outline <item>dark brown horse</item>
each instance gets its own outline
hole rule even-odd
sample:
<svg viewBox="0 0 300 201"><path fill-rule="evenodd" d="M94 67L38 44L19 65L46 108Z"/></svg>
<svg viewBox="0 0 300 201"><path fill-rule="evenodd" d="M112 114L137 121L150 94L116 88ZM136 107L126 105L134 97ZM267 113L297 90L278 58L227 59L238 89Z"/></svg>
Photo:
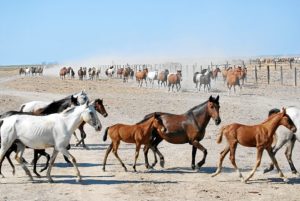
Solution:
<svg viewBox="0 0 300 201"><path fill-rule="evenodd" d="M220 68L217 67L217 68L212 71L212 75L211 77L215 82L218 76L218 73L221 72Z"/></svg>
<svg viewBox="0 0 300 201"><path fill-rule="evenodd" d="M161 153L157 149L158 145L163 139L170 143L177 144L183 144L188 143L192 145L192 169L195 169L195 159L197 148L203 152L203 157L201 161L196 165L199 169L205 162L207 154L207 150L199 142L204 138L206 127L212 117L217 125L221 124L221 119L219 113L219 95L214 99L211 95L208 100L203 103L196 106L192 108L183 114L180 115L160 112L160 117L166 130L166 131L161 133L153 131L154 142L153 140L152 145L152 150L156 152L160 157L162 167L164 164L164 159ZM147 154L148 150L144 150L146 164L148 161ZM152 116L154 114L150 114L144 117L146 119ZM156 160L152 166L155 166Z"/></svg>
<svg viewBox="0 0 300 201"><path fill-rule="evenodd" d="M61 68L59 74L61 79L65 79L66 74L68 73L68 69L66 67L62 67L64 68Z"/></svg>
<svg viewBox="0 0 300 201"><path fill-rule="evenodd" d="M83 80L83 70L81 66L79 70L78 69L78 74L79 80Z"/></svg>
<svg viewBox="0 0 300 201"><path fill-rule="evenodd" d="M138 82L138 86L141 87L142 87L143 81L144 79L145 81L145 83L147 87L147 83L146 79L148 71L148 70L149 69L145 68L141 71L136 72L136 81Z"/></svg>
<svg viewBox="0 0 300 201"><path fill-rule="evenodd" d="M131 68L127 67L122 71L123 81L124 82L128 82L128 80L130 72L130 69Z"/></svg>
<svg viewBox="0 0 300 201"><path fill-rule="evenodd" d="M167 84L167 79L169 72L169 70L167 69L163 70L165 71L160 71L158 75L158 86L162 86L163 83L165 88Z"/></svg>
<svg viewBox="0 0 300 201"><path fill-rule="evenodd" d="M277 128L281 125L286 127L296 133L296 127L293 122L287 114L285 109L283 108L281 113L273 114L266 120L260 124L251 126L235 123L225 126L221 127L220 133L217 139L217 143L221 143L223 134L226 138L227 142L226 148L220 153L220 158L217 170L212 176L218 175L221 171L222 167L222 163L224 159L228 152L230 152L230 159L242 182L247 182L254 174L257 168L259 167L264 149L266 149L273 163L276 167L279 173L279 176L285 180L286 180L282 172L279 167L276 159L272 150L273 137ZM257 156L256 163L253 169L249 175L245 180L239 170L235 162L235 154L236 148L238 144L248 147L257 147Z"/></svg>
<svg viewBox="0 0 300 201"><path fill-rule="evenodd" d="M160 118L155 112L150 118L141 121L133 125L117 124L106 128L105 133L102 140L106 141L108 134L110 137L112 142L109 146L106 152L103 164L103 171L105 171L106 162L109 154L112 149L114 154L119 161L123 167L126 172L127 168L119 157L117 152L120 142L123 141L127 143L136 143L135 161L133 167L134 171L136 171L136 163L141 145L143 144L147 147L149 147L151 143L151 135L153 128L158 132L163 132L165 128L164 127Z"/></svg>
<svg viewBox="0 0 300 201"><path fill-rule="evenodd" d="M175 85L178 92L179 91L181 87L180 81L181 83L182 79L182 75L181 70L177 70L177 71L176 75L175 73L172 73L168 74L167 81L168 79L168 91L170 91L170 87L172 86L172 92Z"/></svg>
<svg viewBox="0 0 300 201"><path fill-rule="evenodd" d="M96 111L102 115L103 117L107 117L108 115L108 113L107 113L105 108L103 104L103 99L97 99L90 104L93 104L94 106ZM86 123L87 122L82 122L82 123L78 128L80 132L81 136L81 137L80 141L77 137L75 132L74 131L74 135L77 140L77 142L75 146L78 146L80 144L84 145L82 146L86 148L88 147L85 145L84 139L86 138L86 134L84 130L84 126Z"/></svg>

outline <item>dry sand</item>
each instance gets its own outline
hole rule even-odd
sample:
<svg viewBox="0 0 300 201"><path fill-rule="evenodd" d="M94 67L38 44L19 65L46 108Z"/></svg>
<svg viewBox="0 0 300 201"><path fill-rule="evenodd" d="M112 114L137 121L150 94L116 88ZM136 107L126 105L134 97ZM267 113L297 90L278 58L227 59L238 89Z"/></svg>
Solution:
<svg viewBox="0 0 300 201"><path fill-rule="evenodd" d="M137 84L132 80L125 84L119 79L104 79L97 81L61 80L57 77L45 76L30 77L18 76L16 70L0 70L0 112L18 109L22 103L34 100L56 100L85 89L91 99L103 98L109 116L107 118L99 117L103 125L103 130L99 133L89 126L84 127L88 135L86 142L90 149L86 150L81 147L72 147L71 152L77 160L83 179L81 183L75 183L74 170L64 162L63 157L59 154L52 172L54 183L48 183L44 171L41 178L34 178L34 182L29 181L27 176L19 165L16 165L16 176L11 175L11 168L5 159L2 170L6 177L0 179L0 200L16 201L21 200L59 200L63 201L82 200L275 200L299 200L300 178L292 175L284 155L284 149L280 150L277 155L280 166L289 179L288 183L281 182L276 171L263 175L262 170L269 164L270 160L265 152L260 168L248 184L241 183L228 158L224 160L224 173L214 178L209 175L215 171L220 152L224 146L224 142L220 145L216 143L216 136L221 126L234 122L249 124L259 123L266 118L268 110L272 108L299 104L300 89L296 87L256 85L249 83L236 95L228 96L226 89L221 79L211 85L213 89L211 93L197 93L191 88L178 93L168 93L167 89L149 88L137 88ZM110 140L102 142L103 132L105 127L117 123L134 123L141 120L144 115L156 111L161 111L175 113L182 113L194 106L207 100L210 95L220 95L221 114L222 124L216 127L213 122L209 123L205 137L201 142L208 150L207 161L199 171L195 171L190 168L192 147L188 144L180 145L175 145L164 142L158 145L166 160L165 169L157 166L152 170L147 170L143 164L144 160L142 150L138 160L137 173L133 172L132 166L134 159L135 145L122 143L118 152L129 171L125 172L113 154L109 156L106 172L102 172L102 164L105 152ZM245 177L249 173L255 162L256 150L239 146L236 153L237 163ZM300 168L299 146L297 141L293 157L296 168ZM25 158L30 161L33 155L32 150L28 149L25 153ZM202 153L198 152L196 162L202 159ZM184 82L193 82L191 78ZM75 144L73 137L70 143ZM151 152L149 160L153 160ZM43 158L40 163L45 163ZM51 149L46 151L52 153Z"/></svg>

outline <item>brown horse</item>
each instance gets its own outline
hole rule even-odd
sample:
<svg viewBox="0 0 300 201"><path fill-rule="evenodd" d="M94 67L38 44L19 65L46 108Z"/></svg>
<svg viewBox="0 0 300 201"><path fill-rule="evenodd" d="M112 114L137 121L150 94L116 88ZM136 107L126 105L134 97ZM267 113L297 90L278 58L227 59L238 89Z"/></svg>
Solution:
<svg viewBox="0 0 300 201"><path fill-rule="evenodd" d="M117 78L118 78L122 79L124 68L121 68L117 69Z"/></svg>
<svg viewBox="0 0 300 201"><path fill-rule="evenodd" d="M164 162L164 158L162 154L156 149L158 145L163 139L170 143L177 144L183 144L188 143L192 145L192 169L195 169L195 159L197 148L203 152L203 157L201 161L196 165L199 169L205 162L207 154L207 150L199 142L204 138L206 127L212 117L217 125L221 124L221 119L219 115L219 95L214 99L211 95L208 100L203 103L196 106L192 108L183 114L180 115L167 113L159 113L164 126L167 131L159 133L154 130L152 134L155 140L152 143L152 150L156 152L160 157L160 164L163 168ZM148 163L147 154L148 150L144 150L145 158L145 162ZM146 116L145 115L145 119L149 118L154 114L150 114ZM153 167L157 163L156 159L152 166Z"/></svg>
<svg viewBox="0 0 300 201"><path fill-rule="evenodd" d="M168 91L170 91L170 87L172 86L172 92L174 88L175 85L178 92L179 91L181 87L180 83L182 80L182 74L181 70L177 70L177 71L176 75L175 73L170 73L167 78L168 82Z"/></svg>
<svg viewBox="0 0 300 201"><path fill-rule="evenodd" d="M128 82L129 75L130 71L130 68L129 67L125 68L122 72L123 80L123 82Z"/></svg>
<svg viewBox="0 0 300 201"><path fill-rule="evenodd" d="M105 108L103 104L103 99L97 99L91 103L94 107L97 112L100 113L103 117L107 117L108 115L108 113L107 113ZM87 146L85 144L84 139L86 138L86 134L84 130L84 126L86 123L87 122L82 122L78 128L80 132L81 136L81 137L80 141L77 137L75 132L73 133L75 138L76 138L77 142L75 146L77 146L82 143L83 147L87 148Z"/></svg>
<svg viewBox="0 0 300 201"><path fill-rule="evenodd" d="M159 116L154 113L151 118L145 119L133 125L117 124L106 128L105 133L102 140L106 141L108 134L110 137L112 142L109 146L106 152L103 164L103 171L105 171L105 167L108 156L112 149L114 154L119 161L123 167L126 172L127 168L119 157L117 152L120 142L123 141L127 143L135 143L136 145L135 159L133 167L134 171L136 171L136 163L141 145L143 144L147 147L149 147L151 143L151 138L152 138L151 134L153 129L158 130L156 131L161 132L165 129Z"/></svg>
<svg viewBox="0 0 300 201"><path fill-rule="evenodd" d="M66 67L62 67L64 68L61 68L59 74L61 79L65 79L66 74L68 73L68 69Z"/></svg>
<svg viewBox="0 0 300 201"><path fill-rule="evenodd" d="M236 91L235 86L239 86L241 90L242 86L240 84L241 69L237 68L238 69L231 69L227 71L227 75L226 80L227 86L229 91L227 92L230 94L232 86L233 86L234 90L234 93L236 93Z"/></svg>
<svg viewBox="0 0 300 201"><path fill-rule="evenodd" d="M136 72L136 81L138 82L138 86L141 87L142 87L143 81L144 79L147 87L147 83L146 78L148 73L148 69L146 68L145 68L141 71Z"/></svg>
<svg viewBox="0 0 300 201"><path fill-rule="evenodd" d="M165 71L160 71L158 75L158 86L162 86L163 83L165 88L167 84L168 73L169 75L169 70L167 69L163 70Z"/></svg>
<svg viewBox="0 0 300 201"><path fill-rule="evenodd" d="M211 77L215 82L218 76L218 73L221 72L220 68L217 67L217 68L212 71L212 75Z"/></svg>
<svg viewBox="0 0 300 201"><path fill-rule="evenodd" d="M79 70L78 69L78 74L79 80L83 80L83 71L81 66Z"/></svg>
<svg viewBox="0 0 300 201"><path fill-rule="evenodd" d="M224 159L228 152L230 152L230 159L242 182L247 182L254 174L257 168L259 167L264 149L266 149L272 161L276 167L279 173L279 176L286 180L282 172L279 167L276 159L273 153L272 148L273 136L277 128L281 125L286 127L294 132L297 130L293 122L287 114L285 108L283 108L281 113L279 113L272 115L266 120L260 124L251 126L235 123L225 126L221 128L220 133L217 139L217 143L221 143L223 134L225 136L228 144L225 148L220 154L220 158L217 170L212 176L218 175L221 171L222 167L222 163ZM239 170L235 162L235 154L237 143L247 147L257 147L257 156L256 163L253 169L249 175L245 180Z"/></svg>

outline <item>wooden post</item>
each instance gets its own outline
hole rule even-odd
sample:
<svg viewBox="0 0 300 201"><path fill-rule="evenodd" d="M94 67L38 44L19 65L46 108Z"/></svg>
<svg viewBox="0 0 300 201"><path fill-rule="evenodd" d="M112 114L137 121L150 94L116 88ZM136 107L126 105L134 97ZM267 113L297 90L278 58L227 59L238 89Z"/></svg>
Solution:
<svg viewBox="0 0 300 201"><path fill-rule="evenodd" d="M275 67L275 72L277 70L276 67L276 61L274 61Z"/></svg>
<svg viewBox="0 0 300 201"><path fill-rule="evenodd" d="M294 70L295 84L296 87L297 85L297 68L295 66Z"/></svg>
<svg viewBox="0 0 300 201"><path fill-rule="evenodd" d="M257 68L255 64L255 81L257 84Z"/></svg>
<svg viewBox="0 0 300 201"><path fill-rule="evenodd" d="M283 85L283 70L281 65L280 67L280 73L281 85Z"/></svg>
<svg viewBox="0 0 300 201"><path fill-rule="evenodd" d="M268 84L270 84L270 70L268 65L267 67L267 76Z"/></svg>
<svg viewBox="0 0 300 201"><path fill-rule="evenodd" d="M261 70L261 61L259 59L259 70Z"/></svg>
<svg viewBox="0 0 300 201"><path fill-rule="evenodd" d="M291 58L289 61L290 65L290 69L292 69L292 63Z"/></svg>

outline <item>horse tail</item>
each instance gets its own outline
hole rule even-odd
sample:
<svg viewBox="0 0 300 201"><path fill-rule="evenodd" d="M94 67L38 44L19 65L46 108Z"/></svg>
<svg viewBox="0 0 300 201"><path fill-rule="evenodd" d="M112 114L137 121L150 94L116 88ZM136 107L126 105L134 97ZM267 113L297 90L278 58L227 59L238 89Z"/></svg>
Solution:
<svg viewBox="0 0 300 201"><path fill-rule="evenodd" d="M223 132L226 127L224 125L220 130L219 134L217 138L217 142L219 145L222 141Z"/></svg>
<svg viewBox="0 0 300 201"><path fill-rule="evenodd" d="M103 141L106 141L107 139L107 137L108 131L110 127L107 127L105 130L104 136L103 137Z"/></svg>
<svg viewBox="0 0 300 201"><path fill-rule="evenodd" d="M23 110L25 106L25 104L23 104L22 106L21 104L20 112L23 112Z"/></svg>
<svg viewBox="0 0 300 201"><path fill-rule="evenodd" d="M195 72L193 78L193 82L196 83L196 77L199 73L200 72Z"/></svg>

